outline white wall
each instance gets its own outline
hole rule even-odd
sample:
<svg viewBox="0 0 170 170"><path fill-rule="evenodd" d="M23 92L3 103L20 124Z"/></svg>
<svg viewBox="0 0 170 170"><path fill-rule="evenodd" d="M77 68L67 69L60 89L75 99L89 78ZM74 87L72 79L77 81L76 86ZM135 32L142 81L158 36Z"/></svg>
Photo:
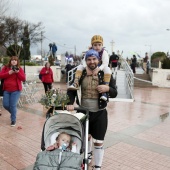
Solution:
<svg viewBox="0 0 170 170"><path fill-rule="evenodd" d="M150 76L151 75L152 84L160 87L169 87L170 89L170 80L168 80L170 77L170 69L152 69L151 72Z"/></svg>
<svg viewBox="0 0 170 170"><path fill-rule="evenodd" d="M41 82L38 77L40 70L45 66L25 66L25 71L27 80L35 79L37 82ZM60 82L61 78L61 67L57 66L51 66L51 68L53 71L54 82Z"/></svg>

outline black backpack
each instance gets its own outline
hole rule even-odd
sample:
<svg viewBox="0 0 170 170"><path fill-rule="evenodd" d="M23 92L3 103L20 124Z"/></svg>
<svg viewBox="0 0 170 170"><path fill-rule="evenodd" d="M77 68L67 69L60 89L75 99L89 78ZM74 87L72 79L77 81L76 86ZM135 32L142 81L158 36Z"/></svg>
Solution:
<svg viewBox="0 0 170 170"><path fill-rule="evenodd" d="M0 87L0 96L3 96L3 87L4 79L1 79L0 82L1 82Z"/></svg>
<svg viewBox="0 0 170 170"><path fill-rule="evenodd" d="M39 79L42 80L42 74L39 74Z"/></svg>

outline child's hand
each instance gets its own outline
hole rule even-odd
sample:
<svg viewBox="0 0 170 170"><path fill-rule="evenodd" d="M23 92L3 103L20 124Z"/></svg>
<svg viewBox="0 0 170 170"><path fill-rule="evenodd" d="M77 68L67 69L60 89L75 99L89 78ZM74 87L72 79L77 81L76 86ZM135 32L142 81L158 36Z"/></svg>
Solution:
<svg viewBox="0 0 170 170"><path fill-rule="evenodd" d="M72 146L76 146L77 144L73 142L72 145Z"/></svg>
<svg viewBox="0 0 170 170"><path fill-rule="evenodd" d="M57 148L58 148L57 143L54 143L54 144L50 146L45 150L50 151L51 151Z"/></svg>
<svg viewBox="0 0 170 170"><path fill-rule="evenodd" d="M55 149L55 145L52 145L50 146L45 150L50 151L51 151Z"/></svg>
<svg viewBox="0 0 170 170"><path fill-rule="evenodd" d="M97 75L100 70L100 68L96 68L93 72L93 76L97 76Z"/></svg>

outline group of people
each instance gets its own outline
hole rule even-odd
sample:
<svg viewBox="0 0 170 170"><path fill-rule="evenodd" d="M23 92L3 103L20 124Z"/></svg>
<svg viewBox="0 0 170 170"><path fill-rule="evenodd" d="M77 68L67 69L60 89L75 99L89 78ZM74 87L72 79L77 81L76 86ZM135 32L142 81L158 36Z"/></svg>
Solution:
<svg viewBox="0 0 170 170"><path fill-rule="evenodd" d="M55 58L57 50L58 50L56 44L54 42L49 44L49 50L51 54L52 52L52 56Z"/></svg>
<svg viewBox="0 0 170 170"><path fill-rule="evenodd" d="M149 74L150 64L148 54L146 51L145 56L143 59L142 64L142 69L143 69L145 74ZM131 60L130 66L134 74L136 73L137 61L136 55L133 55L132 59Z"/></svg>
<svg viewBox="0 0 170 170"><path fill-rule="evenodd" d="M86 53L82 65L79 65L75 74L75 78L73 84L69 86L67 90L67 94L70 100L67 106L67 111L73 111L75 99L77 99L77 104L82 107L89 110L89 143L88 141L89 163L91 158L92 160L92 155L94 155L94 170L100 170L101 168L104 154L103 143L104 141L108 123L108 116L106 108L109 101L109 97L114 98L117 96L117 89L113 77L111 76L112 72L108 66L109 64L109 57L107 52L103 47L103 40L102 36L98 35L94 35L91 39L91 47ZM20 66L18 57L13 56L7 65L3 67L0 73L0 79L4 79L3 90L4 90L3 105L6 110L10 113L11 117L11 126L15 126L16 122L17 104L22 88L22 84L26 79L25 74L23 70ZM46 63L45 66L41 69L40 73L42 76L42 81L45 89L45 93L52 88L52 84L54 81L53 77L53 73L49 63ZM56 148L60 148L59 137L56 144L47 149L50 151ZM113 68L115 65L115 60L119 60L112 58L110 60ZM70 141L70 137L64 134L67 138L67 145ZM93 151L92 150L92 141L94 146ZM78 94L81 90L80 96L78 98ZM66 69L70 69L67 66Z"/></svg>
<svg viewBox="0 0 170 170"><path fill-rule="evenodd" d="M89 110L89 141L88 143L89 161L92 157L92 153L94 156L94 161L95 165L94 166L95 170L99 170L101 169L104 153L103 144L105 136L107 129L108 120L106 107L109 100L109 97L114 98L117 96L117 90L114 79L111 75L111 71L108 66L109 62L109 57L107 53L103 47L103 39L100 35L96 35L92 37L91 42L92 48L86 52L84 59L83 64L78 66L73 84L68 87L67 93L70 99L70 101L67 106L67 111L74 111L74 106L75 98L77 98L77 104L84 108ZM92 152L92 140L94 147ZM78 94L80 94L79 96L78 98Z"/></svg>

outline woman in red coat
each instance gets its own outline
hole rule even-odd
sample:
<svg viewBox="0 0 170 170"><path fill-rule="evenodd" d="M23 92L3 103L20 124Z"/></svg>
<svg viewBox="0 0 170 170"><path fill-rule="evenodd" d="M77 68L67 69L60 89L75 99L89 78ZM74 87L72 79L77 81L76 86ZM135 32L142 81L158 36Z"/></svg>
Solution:
<svg viewBox="0 0 170 170"><path fill-rule="evenodd" d="M50 63L46 63L45 66L45 68L44 66L40 72L41 76L42 74L42 81L44 86L45 92L45 93L52 88L52 83L54 82L53 77L53 72L51 68L50 67Z"/></svg>
<svg viewBox="0 0 170 170"><path fill-rule="evenodd" d="M19 60L17 56L12 56L10 59L8 64L2 68L1 72L0 73L0 79L3 79L4 83L3 84L3 106L11 115L11 126L15 126L16 122L17 106L18 101L22 90L22 82L23 82L27 79L23 70L20 66Z"/></svg>

